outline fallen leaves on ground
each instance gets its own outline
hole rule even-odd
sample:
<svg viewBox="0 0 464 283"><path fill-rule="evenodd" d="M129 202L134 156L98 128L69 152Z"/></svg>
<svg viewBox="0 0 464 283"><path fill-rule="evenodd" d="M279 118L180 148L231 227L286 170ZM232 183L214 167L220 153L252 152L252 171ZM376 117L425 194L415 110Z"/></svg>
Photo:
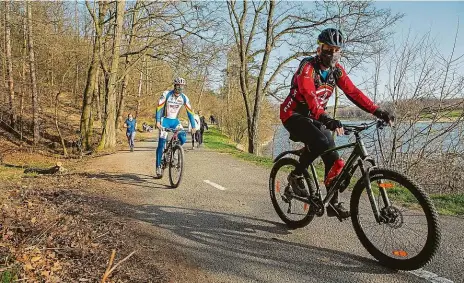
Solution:
<svg viewBox="0 0 464 283"><path fill-rule="evenodd" d="M56 176L24 179L16 183L10 183L0 190L0 200L2 204L0 214L0 276L8 282L18 279L27 282L100 282L107 267L112 250L117 251L115 263L127 256L137 248L136 239L132 239L126 230L126 222L98 205L101 200L90 198L79 189L88 185L92 181L79 176L65 175ZM143 263L136 254L114 270L105 282L163 282L167 280L160 271L143 268Z"/></svg>

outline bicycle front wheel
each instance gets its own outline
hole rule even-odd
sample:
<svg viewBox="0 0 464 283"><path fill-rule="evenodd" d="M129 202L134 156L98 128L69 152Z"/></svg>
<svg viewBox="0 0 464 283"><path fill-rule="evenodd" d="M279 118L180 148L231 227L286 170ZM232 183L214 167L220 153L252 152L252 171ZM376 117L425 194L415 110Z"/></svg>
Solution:
<svg viewBox="0 0 464 283"><path fill-rule="evenodd" d="M382 264L390 268L402 270L414 270L424 266L430 262L438 250L441 236L437 213L429 197L419 185L404 175L391 169L377 168L370 171L371 197L370 199L364 180L360 179L354 187L350 203L352 224L359 239L368 252ZM373 212L371 199L377 204L380 216L380 223L376 221Z"/></svg>
<svg viewBox="0 0 464 283"><path fill-rule="evenodd" d="M171 187L176 188L179 186L182 179L182 177L184 166L184 153L183 148L179 145L175 145L172 150L171 154L171 158L169 164L169 179Z"/></svg>

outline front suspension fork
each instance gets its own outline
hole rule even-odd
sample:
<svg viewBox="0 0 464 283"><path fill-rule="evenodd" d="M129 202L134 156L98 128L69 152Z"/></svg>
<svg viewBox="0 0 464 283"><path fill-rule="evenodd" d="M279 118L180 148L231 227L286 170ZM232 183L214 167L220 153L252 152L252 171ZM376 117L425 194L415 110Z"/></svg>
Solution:
<svg viewBox="0 0 464 283"><path fill-rule="evenodd" d="M371 185L370 176L371 167L365 169L362 160L358 160L358 165L362 174L362 177L365 184L366 192L368 196L376 221L380 224L381 220L379 209L373 193ZM386 195L384 191L385 197ZM382 188L378 188L381 189L382 191Z"/></svg>

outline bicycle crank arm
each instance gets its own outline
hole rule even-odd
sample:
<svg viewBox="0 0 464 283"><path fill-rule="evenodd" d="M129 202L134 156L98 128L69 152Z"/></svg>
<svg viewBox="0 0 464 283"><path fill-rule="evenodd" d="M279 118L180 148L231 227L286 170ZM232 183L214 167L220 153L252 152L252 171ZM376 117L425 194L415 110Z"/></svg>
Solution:
<svg viewBox="0 0 464 283"><path fill-rule="evenodd" d="M329 202L327 205L328 206L332 207L331 208L335 213L335 215L340 222L341 222L346 219L349 219L347 218L342 218L335 207Z"/></svg>
<svg viewBox="0 0 464 283"><path fill-rule="evenodd" d="M291 195L293 199L296 199L303 202L308 204L312 204L310 200L308 198L299 196L293 193Z"/></svg>

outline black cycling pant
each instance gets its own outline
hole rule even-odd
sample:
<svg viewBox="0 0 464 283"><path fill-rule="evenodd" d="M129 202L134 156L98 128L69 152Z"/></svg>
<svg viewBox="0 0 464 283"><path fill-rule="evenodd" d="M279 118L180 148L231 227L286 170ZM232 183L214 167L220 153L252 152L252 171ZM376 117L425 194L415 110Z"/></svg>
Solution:
<svg viewBox="0 0 464 283"><path fill-rule="evenodd" d="M317 121L314 121L308 117L298 114L294 114L283 123L292 138L302 142L309 147L310 151L306 148L299 160L299 166L296 168L294 173L299 175L323 152L336 146L332 136L332 132L322 127L321 123ZM339 157L338 152L334 151L321 156L325 166L325 178L335 162ZM331 200L338 203L338 193L337 192Z"/></svg>

